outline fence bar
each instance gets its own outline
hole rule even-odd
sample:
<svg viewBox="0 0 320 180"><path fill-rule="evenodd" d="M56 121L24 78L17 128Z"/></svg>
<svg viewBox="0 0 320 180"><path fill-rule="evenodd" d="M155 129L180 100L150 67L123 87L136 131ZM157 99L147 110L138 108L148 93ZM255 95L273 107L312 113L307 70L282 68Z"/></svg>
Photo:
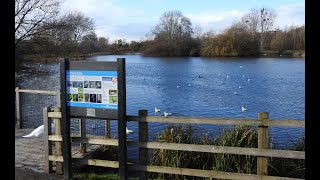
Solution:
<svg viewBox="0 0 320 180"><path fill-rule="evenodd" d="M172 123L175 124L179 123L186 124L202 124L223 125L237 125L258 126L280 126L291 127L304 128L305 126L305 121L303 120L269 120L265 122L260 121L262 120L258 120L255 118L216 118L194 117L183 117L171 116L167 117L161 116L147 116L143 121L146 122L168 123ZM128 115L127 117L127 121L133 121L138 122L142 121L140 118L141 117L137 116Z"/></svg>
<svg viewBox="0 0 320 180"><path fill-rule="evenodd" d="M84 117L81 117L80 120L81 120L80 123L80 130L81 138L86 138L86 121ZM86 153L86 144L84 143L80 143L80 151L82 154Z"/></svg>
<svg viewBox="0 0 320 180"><path fill-rule="evenodd" d="M51 134L51 128L48 127L51 127L51 123L50 123L47 115L48 113L48 108L46 107L47 108L43 108L43 116L44 132L44 144L45 154L44 171L46 173L50 173L50 172L52 169L52 162L49 161L49 156L51 155L52 151L52 146L50 141L49 143L49 134Z"/></svg>
<svg viewBox="0 0 320 180"><path fill-rule="evenodd" d="M17 129L21 129L22 125L21 118L20 103L19 88L20 87L16 87L15 91L16 93L16 102L15 100L16 104L16 127Z"/></svg>
<svg viewBox="0 0 320 180"><path fill-rule="evenodd" d="M110 128L110 120L107 120L106 118L105 123L105 137L106 139L110 139L111 135Z"/></svg>
<svg viewBox="0 0 320 180"><path fill-rule="evenodd" d="M139 142L148 142L148 123L146 122L139 122ZM146 148L139 147L139 164L141 165L145 165L146 167L148 160L148 149ZM145 180L148 179L148 175L147 171L141 171L140 174L140 178L141 180ZM139 112L138 113L141 118L142 119L146 117L148 113L148 111L146 110L139 110Z"/></svg>
<svg viewBox="0 0 320 180"><path fill-rule="evenodd" d="M267 149L268 147L268 126L258 126L258 148L261 149ZM260 175L267 175L268 173L268 158L266 157L257 157L257 174ZM266 112L259 112L258 115L258 120L262 120L263 122L267 122L268 118L268 113Z"/></svg>
<svg viewBox="0 0 320 180"><path fill-rule="evenodd" d="M54 119L55 131L55 135L61 135L61 119L56 118ZM55 155L57 156L61 156L62 154L62 147L61 142L55 142ZM56 162L56 173L59 174L63 174L63 166L62 162ZM55 107L54 110L54 112L60 112L60 107Z"/></svg>

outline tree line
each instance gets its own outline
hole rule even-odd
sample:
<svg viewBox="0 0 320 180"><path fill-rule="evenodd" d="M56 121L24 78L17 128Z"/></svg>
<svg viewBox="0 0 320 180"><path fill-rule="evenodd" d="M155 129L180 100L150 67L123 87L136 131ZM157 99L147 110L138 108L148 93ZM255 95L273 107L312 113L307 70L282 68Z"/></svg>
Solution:
<svg viewBox="0 0 320 180"><path fill-rule="evenodd" d="M182 14L180 11L167 11L160 18L158 23L150 32L147 40L127 42L124 38L110 42L108 37L98 37L95 31L95 27L94 20L77 11L62 14L60 10L61 6L61 0L15 0L15 42L16 64L25 58L36 56L37 58L64 57L72 57L79 58L86 55L94 53L111 53L116 54L126 52L140 52L147 56L202 56L206 57L229 56L256 56L269 51L276 52L280 54L290 50L304 50L305 44L305 30L304 25L297 27L292 26L282 30L274 28L274 22L277 16L274 10L265 8L259 9L253 9L239 20L235 22L221 33L214 33L213 31L203 32L200 27L193 27L190 19Z"/></svg>

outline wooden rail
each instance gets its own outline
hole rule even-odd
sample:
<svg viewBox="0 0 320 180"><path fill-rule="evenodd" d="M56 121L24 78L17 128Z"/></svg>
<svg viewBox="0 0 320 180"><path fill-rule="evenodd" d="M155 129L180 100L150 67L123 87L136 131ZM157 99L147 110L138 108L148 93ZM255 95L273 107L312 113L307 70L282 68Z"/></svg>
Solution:
<svg viewBox="0 0 320 180"><path fill-rule="evenodd" d="M200 124L221 125L238 125L259 126L276 126L297 127L305 127L305 121L303 120L273 120L263 121L258 119L248 118L216 118L194 117L179 117L171 116L167 117L161 116L145 116L147 117L132 116L128 115L130 116L127 116L127 121L146 122L170 123L177 124L175 123L192 124Z"/></svg>
<svg viewBox="0 0 320 180"><path fill-rule="evenodd" d="M268 169L268 157L280 158L305 159L305 151L278 150L274 149L269 149L268 144L268 126L281 126L305 128L305 120L269 120L266 112L259 113L257 119L243 118L212 118L180 117L168 116L170 117L147 116L147 111L140 110L138 116L126 116L126 121L134 121L139 123L139 141L127 141L127 147L139 147L139 163L136 164L128 163L129 170L140 171L140 179L146 179L148 172L165 173L192 176L227 179L268 179L275 180L284 179L293 180L299 178L293 178L270 176L267 175ZM159 123L175 123L198 124L231 125L241 125L258 126L258 148L233 147L225 146L204 145L190 144L185 144L158 142L148 142L148 122ZM159 166L151 166L147 164L148 156L148 149L164 149L169 150L192 151L198 152L217 153L256 156L257 158L257 174L247 174L194 169ZM81 137L71 137L72 142L80 142L83 144L92 144L118 146L118 139L87 138L83 136ZM83 159L76 161L76 163L97 166L116 168L119 168L119 161L112 161L93 159ZM54 141L62 141L61 135L49 135L47 140ZM62 156L55 156L51 155L47 158L51 161L58 161L62 162ZM62 116L57 112L49 112L47 117L57 118Z"/></svg>

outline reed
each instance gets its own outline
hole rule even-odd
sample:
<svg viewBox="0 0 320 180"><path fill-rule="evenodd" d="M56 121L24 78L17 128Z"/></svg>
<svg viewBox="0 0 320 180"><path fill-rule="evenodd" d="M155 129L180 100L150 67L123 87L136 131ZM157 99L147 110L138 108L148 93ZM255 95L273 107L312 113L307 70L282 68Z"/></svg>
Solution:
<svg viewBox="0 0 320 180"><path fill-rule="evenodd" d="M152 165L176 167L219 171L252 174L257 174L257 157L253 156L226 154L208 153L158 149L153 151L153 155L150 161ZM235 126L229 129L220 129L219 133L215 136L204 135L199 133L201 131L197 131L190 125L183 125L180 124L176 125L170 125L159 134L156 141L171 143L196 144L237 147L256 148L258 147L258 136L256 128L249 126ZM298 178L305 178L305 161L297 159L269 158L269 175ZM150 173L149 178L175 179L183 179L187 176L164 174ZM289 150L304 151L305 145L305 138L303 137L301 141L295 142L295 146L287 149ZM186 178L199 179L202 179L198 177L188 177ZM280 148L274 147L272 149L278 149Z"/></svg>

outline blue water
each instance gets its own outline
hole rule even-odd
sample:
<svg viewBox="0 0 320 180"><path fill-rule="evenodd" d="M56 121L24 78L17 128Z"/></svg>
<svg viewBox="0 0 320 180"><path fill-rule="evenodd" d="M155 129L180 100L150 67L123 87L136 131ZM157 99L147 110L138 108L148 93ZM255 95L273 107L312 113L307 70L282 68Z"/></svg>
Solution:
<svg viewBox="0 0 320 180"><path fill-rule="evenodd" d="M103 55L90 58L89 61L114 61L118 58L126 58L126 62L127 112L128 115L137 115L140 109L148 109L149 115L163 115L164 111L171 112L173 116L185 116L233 118L257 118L259 112L269 112L269 119L276 119L305 120L305 58L203 58L199 57L179 58L166 58L144 57L140 55ZM304 128L271 127L269 131L272 143L285 147L290 145L294 141L304 135ZM168 125L157 123L149 123L149 140L154 139L159 132ZM213 134L218 133L220 128L226 128L226 126L196 125L200 132L205 133L209 132ZM128 128L138 133L138 122L127 122ZM112 120L111 127L111 132L115 137L117 133L117 122ZM55 90L59 89L59 81L56 87L41 85L36 87L45 87L41 89ZM20 86L30 86L34 87L36 83L29 79L24 85L22 82ZM139 133L129 134L127 139L137 140ZM160 108L162 113L156 114L154 111L155 107ZM50 65L51 70L60 67L57 65ZM241 105L247 108L246 112L241 112ZM59 71L51 71L58 75ZM235 90L239 95L234 95ZM131 157L136 153L133 153L129 156Z"/></svg>
<svg viewBox="0 0 320 180"><path fill-rule="evenodd" d="M139 109L147 109L150 115L160 115L154 112L154 107L160 108L163 116L163 111L171 112L175 116L219 117L226 118L257 118L259 112L269 112L269 119L276 119L305 120L305 58L209 58L192 57L186 58L163 58L145 57L138 55L109 56L99 56L91 58L92 61L103 61L116 60L116 58L126 58L127 113L131 115L137 115ZM277 146L285 147L289 146L297 139L304 135L304 128L270 127L269 132L271 137L270 141ZM149 133L150 139L154 139L157 133L167 125L156 123L149 123ZM219 129L227 127L223 126L202 125L196 127L202 132L218 133ZM136 122L128 122L128 128L138 133L138 127ZM138 134L128 135L128 139L136 139ZM241 105L247 108L246 112L241 112ZM239 95L233 94L235 90Z"/></svg>

